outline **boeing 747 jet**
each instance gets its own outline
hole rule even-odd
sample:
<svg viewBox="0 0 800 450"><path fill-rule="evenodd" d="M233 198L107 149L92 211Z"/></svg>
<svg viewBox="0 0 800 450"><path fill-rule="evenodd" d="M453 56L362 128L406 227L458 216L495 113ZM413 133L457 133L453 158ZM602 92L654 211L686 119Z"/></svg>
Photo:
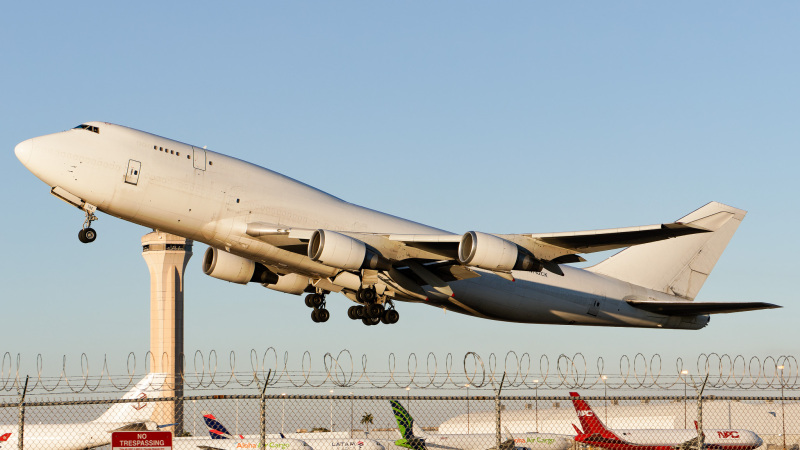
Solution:
<svg viewBox="0 0 800 450"><path fill-rule="evenodd" d="M258 283L270 289L304 297L314 322L328 321L327 294L339 292L353 302L347 316L368 325L398 322L398 302L415 302L476 317L510 322L680 329L701 329L709 323L709 315L779 307L770 303L694 302L695 297L747 212L717 202L710 203L674 222L645 226L576 232L495 234L472 230L456 234L352 204L271 170L226 155L122 126L101 122L88 122L66 131L27 140L17 145L14 153L27 169L49 186L51 194L85 212L85 220L78 237L84 243L95 241L97 233L91 226L98 211L137 224L208 244L201 266L207 275L237 284ZM579 269L566 264L584 261L581 254L617 249L625 249L591 268Z"/></svg>

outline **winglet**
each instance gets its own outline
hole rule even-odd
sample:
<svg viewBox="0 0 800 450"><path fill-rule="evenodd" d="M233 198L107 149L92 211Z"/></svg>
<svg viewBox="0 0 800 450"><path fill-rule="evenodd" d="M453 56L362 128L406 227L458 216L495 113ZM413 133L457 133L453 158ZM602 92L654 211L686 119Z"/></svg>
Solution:
<svg viewBox="0 0 800 450"><path fill-rule="evenodd" d="M1 436L0 437L0 442L6 442L11 437L12 433L8 432L10 433L6 433Z"/></svg>
<svg viewBox="0 0 800 450"><path fill-rule="evenodd" d="M575 430L578 436L579 435L584 434L575 424L571 424Z"/></svg>

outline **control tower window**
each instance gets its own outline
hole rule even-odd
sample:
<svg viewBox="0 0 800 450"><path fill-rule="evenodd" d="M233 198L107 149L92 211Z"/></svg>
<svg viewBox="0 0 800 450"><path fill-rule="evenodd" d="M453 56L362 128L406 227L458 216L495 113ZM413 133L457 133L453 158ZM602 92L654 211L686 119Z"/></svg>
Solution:
<svg viewBox="0 0 800 450"><path fill-rule="evenodd" d="M82 124L77 126L73 129L82 129L90 131L99 134L99 127L85 124Z"/></svg>

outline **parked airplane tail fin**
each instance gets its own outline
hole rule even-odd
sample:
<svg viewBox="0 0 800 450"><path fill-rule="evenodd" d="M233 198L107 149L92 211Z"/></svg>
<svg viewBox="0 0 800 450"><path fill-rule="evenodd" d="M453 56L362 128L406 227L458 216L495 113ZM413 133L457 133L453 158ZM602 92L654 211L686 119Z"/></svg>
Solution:
<svg viewBox="0 0 800 450"><path fill-rule="evenodd" d="M427 448L423 438L415 435L414 426L414 420L405 408L401 405L399 401L394 400L390 400L390 402L395 418L398 425L398 429L402 437L399 440L395 441L395 445L414 450L426 450Z"/></svg>
<svg viewBox="0 0 800 450"><path fill-rule="evenodd" d="M591 408L584 400L580 398L579 394L575 392L570 392L570 395L584 434L588 435L595 434L599 434L606 438L614 438L618 439L618 437L608 430L601 420L596 416ZM577 432L577 427L575 427Z"/></svg>
<svg viewBox="0 0 800 450"><path fill-rule="evenodd" d="M6 433L1 436L0 437L0 442L6 442L11 437L12 433Z"/></svg>
<svg viewBox="0 0 800 450"><path fill-rule="evenodd" d="M109 423L124 423L147 422L151 420L152 413L155 409L156 402L127 402L114 404L94 422ZM168 374L164 373L150 373L134 386L122 399L140 399L159 398L161 392L165 387Z"/></svg>
<svg viewBox="0 0 800 450"><path fill-rule="evenodd" d="M710 232L689 235L630 247L587 269L593 272L622 280L636 285L688 299L694 299L747 212L716 202L711 202L682 218L676 222L710 230Z"/></svg>
<svg viewBox="0 0 800 450"><path fill-rule="evenodd" d="M232 435L217 419L214 415L209 412L203 412L203 419L208 429L209 434L212 439L228 439L232 437Z"/></svg>

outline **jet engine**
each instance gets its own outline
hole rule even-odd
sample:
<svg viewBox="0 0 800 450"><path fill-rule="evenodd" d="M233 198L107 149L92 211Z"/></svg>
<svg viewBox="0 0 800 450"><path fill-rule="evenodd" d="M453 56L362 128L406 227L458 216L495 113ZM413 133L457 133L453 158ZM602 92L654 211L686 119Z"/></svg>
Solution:
<svg viewBox="0 0 800 450"><path fill-rule="evenodd" d="M262 264L249 260L215 248L209 247L204 254L202 267L205 274L218 279L240 284L246 284L249 282L256 282L264 284L275 284L279 282L279 276L271 271Z"/></svg>
<svg viewBox="0 0 800 450"><path fill-rule="evenodd" d="M533 271L540 272L543 268L542 263L529 252L514 243L493 235L480 232L470 231L463 235L458 248L458 259L461 264L472 266L494 271L507 272L512 270Z"/></svg>
<svg viewBox="0 0 800 450"><path fill-rule="evenodd" d="M329 266L347 270L372 269L387 270L391 267L389 261L370 248L363 242L340 233L321 229L314 231L308 245L308 256L313 260Z"/></svg>

